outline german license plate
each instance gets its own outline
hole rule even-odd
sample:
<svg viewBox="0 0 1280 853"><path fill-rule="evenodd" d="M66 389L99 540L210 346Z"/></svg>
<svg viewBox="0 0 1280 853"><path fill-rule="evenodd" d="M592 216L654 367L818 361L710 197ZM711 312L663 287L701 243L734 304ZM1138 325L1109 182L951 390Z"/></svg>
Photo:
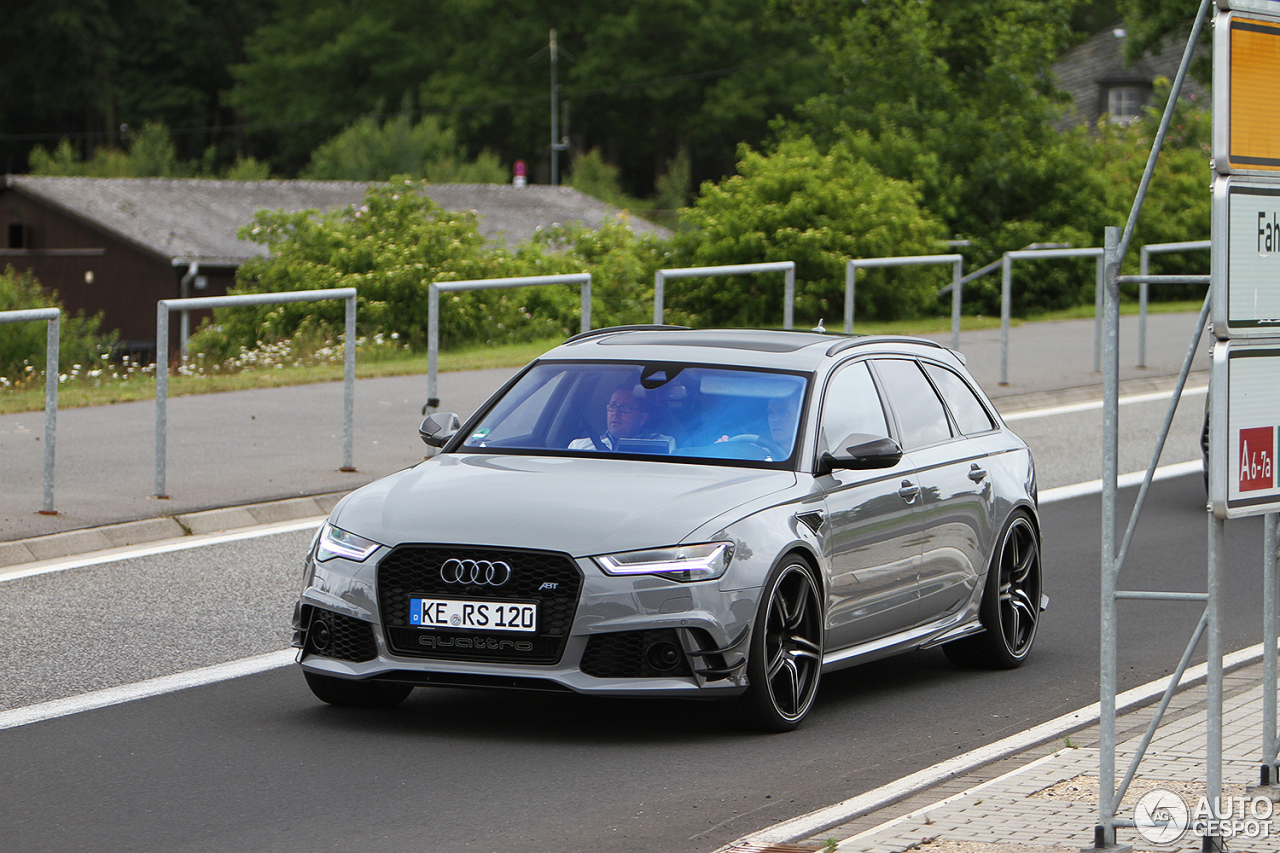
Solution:
<svg viewBox="0 0 1280 853"><path fill-rule="evenodd" d="M410 598L410 625L417 627L465 630L500 631L534 633L537 629L537 604L523 603L425 598Z"/></svg>

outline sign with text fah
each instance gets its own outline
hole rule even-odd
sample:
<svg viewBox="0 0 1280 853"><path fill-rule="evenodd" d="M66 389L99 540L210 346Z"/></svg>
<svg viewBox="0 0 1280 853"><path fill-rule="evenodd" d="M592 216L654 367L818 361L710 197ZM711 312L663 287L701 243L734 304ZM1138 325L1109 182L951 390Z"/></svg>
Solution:
<svg viewBox="0 0 1280 853"><path fill-rule="evenodd" d="M1277 438L1280 433L1280 343L1263 344L1233 340L1214 344L1211 384L1210 441L1210 502L1215 513L1221 518L1234 518L1280 511L1280 474L1277 470Z"/></svg>
<svg viewBox="0 0 1280 853"><path fill-rule="evenodd" d="M1233 12L1218 15L1214 35L1214 113L1213 153L1216 170L1222 174L1280 174L1280 111L1277 107L1277 93L1280 89L1280 19Z"/></svg>
<svg viewBox="0 0 1280 853"><path fill-rule="evenodd" d="M1212 204L1212 233L1214 250L1211 259L1212 281L1211 303L1214 334L1220 339L1280 337L1280 178L1267 178L1233 176L1215 181Z"/></svg>

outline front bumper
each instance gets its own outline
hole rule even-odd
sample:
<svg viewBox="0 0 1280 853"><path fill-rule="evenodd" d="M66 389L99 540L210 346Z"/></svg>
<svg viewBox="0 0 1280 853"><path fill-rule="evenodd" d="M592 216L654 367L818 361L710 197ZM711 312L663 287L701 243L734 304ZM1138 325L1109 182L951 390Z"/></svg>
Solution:
<svg viewBox="0 0 1280 853"><path fill-rule="evenodd" d="M420 629L392 623L406 594L432 593L417 587L426 581L397 582L391 553L383 551L363 564L339 558L309 566L309 578L294 613L294 645L300 649L299 661L305 670L341 678L382 680L419 685L516 688L618 696L666 696L726 698L742 693L746 686L745 663L758 589L724 591L718 581L685 584L653 576L606 577L593 562L562 556L577 577L577 589L566 610L563 592L546 610L563 613L563 620L539 618L540 631L559 632L552 655L544 638ZM477 598L492 600L492 591L469 590ZM525 601L530 590L516 590L515 596ZM521 654L534 658L530 663L518 660Z"/></svg>

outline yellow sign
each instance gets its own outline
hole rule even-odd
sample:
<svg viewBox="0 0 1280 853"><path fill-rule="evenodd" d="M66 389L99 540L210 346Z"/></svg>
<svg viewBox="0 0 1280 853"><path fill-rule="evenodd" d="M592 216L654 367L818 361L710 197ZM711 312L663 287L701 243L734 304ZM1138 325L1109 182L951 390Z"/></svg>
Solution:
<svg viewBox="0 0 1280 853"><path fill-rule="evenodd" d="M1230 23L1230 70L1229 141L1228 158L1232 169L1275 171L1280 172L1280 89L1280 22L1232 16Z"/></svg>

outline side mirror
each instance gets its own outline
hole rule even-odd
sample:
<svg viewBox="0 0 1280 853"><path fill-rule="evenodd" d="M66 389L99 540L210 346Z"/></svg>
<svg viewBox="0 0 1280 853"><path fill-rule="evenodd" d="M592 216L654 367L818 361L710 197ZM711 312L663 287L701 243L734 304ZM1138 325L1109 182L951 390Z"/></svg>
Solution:
<svg viewBox="0 0 1280 853"><path fill-rule="evenodd" d="M441 447L461 429L461 423L457 414L449 412L437 412L425 418L419 428L420 437L425 444L437 448Z"/></svg>
<svg viewBox="0 0 1280 853"><path fill-rule="evenodd" d="M820 476L827 474L836 469L867 470L890 468L898 464L903 455L902 449L890 438L873 436L865 434L852 434L838 445L843 448L834 453L826 452L821 455L816 473Z"/></svg>

